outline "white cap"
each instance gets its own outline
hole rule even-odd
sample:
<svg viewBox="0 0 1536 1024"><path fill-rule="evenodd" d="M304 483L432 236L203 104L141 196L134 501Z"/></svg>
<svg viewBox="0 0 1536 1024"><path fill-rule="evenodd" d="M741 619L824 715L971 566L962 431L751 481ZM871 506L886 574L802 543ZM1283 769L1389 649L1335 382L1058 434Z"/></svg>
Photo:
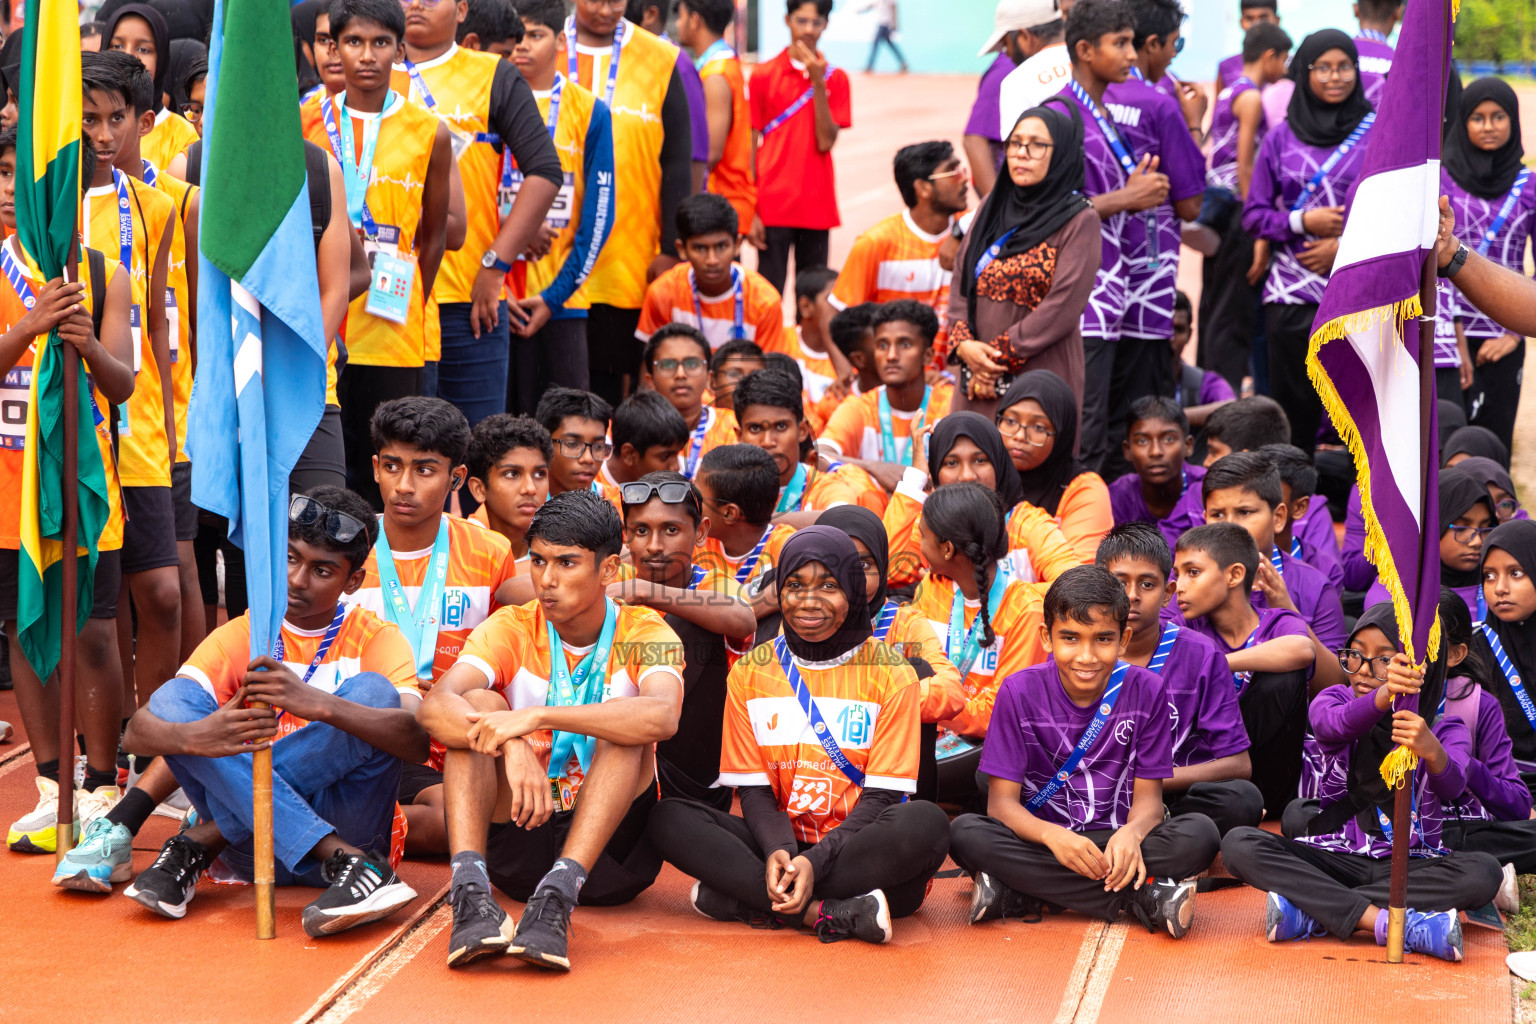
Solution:
<svg viewBox="0 0 1536 1024"><path fill-rule="evenodd" d="M1033 28L1060 19L1062 15L1059 6L1059 0L999 0L994 14L994 29L977 55L983 56L1002 49L1003 37L1010 31Z"/></svg>

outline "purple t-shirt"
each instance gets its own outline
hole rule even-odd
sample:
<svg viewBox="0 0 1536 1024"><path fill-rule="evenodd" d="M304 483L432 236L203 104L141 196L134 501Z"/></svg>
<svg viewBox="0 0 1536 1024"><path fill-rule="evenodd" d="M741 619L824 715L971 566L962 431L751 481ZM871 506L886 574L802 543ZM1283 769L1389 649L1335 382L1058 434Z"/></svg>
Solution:
<svg viewBox="0 0 1536 1024"><path fill-rule="evenodd" d="M1169 543L1171 550L1176 548L1178 538L1188 530L1205 523L1203 495L1200 486L1194 486L1187 489L1168 517L1157 524ZM1205 468L1186 463L1186 469L1200 469L1203 475Z"/></svg>
<svg viewBox="0 0 1536 1024"><path fill-rule="evenodd" d="M1127 213L1121 212L1101 220L1101 264L1086 306L1080 316L1080 331L1085 336L1113 339L1119 338L1127 299L1126 274L1122 265L1122 239L1126 229ZM1071 110L1062 103L1075 106L1084 126L1085 194L1091 196L1105 194L1122 188L1126 182L1126 172L1095 118L1095 113L1073 96L1070 85L1050 101L1060 109Z"/></svg>
<svg viewBox="0 0 1536 1024"><path fill-rule="evenodd" d="M1528 240L1536 227L1536 174L1527 174L1526 179L1504 223L1484 254L1489 259L1519 274L1524 274L1524 256ZM1508 191L1494 199L1487 199L1466 193L1442 168L1441 177L1441 192L1448 197L1455 219L1455 235L1471 249L1479 250L1510 195ZM1484 315L1455 288L1453 282L1441 279L1436 309L1442 321L1452 316L1460 320L1468 338L1498 337L1506 333L1505 329ZM1437 365L1459 365L1455 359L1443 364L1440 357L1440 344L1437 331ZM1454 356L1454 337L1451 337L1451 352Z"/></svg>
<svg viewBox="0 0 1536 1024"><path fill-rule="evenodd" d="M1173 332L1172 316L1175 298L1181 242L1180 222L1172 203L1202 195L1205 185L1204 156L1192 137L1179 104L1135 72L1124 83L1112 84L1105 90L1105 105L1136 162L1149 155L1159 157L1158 169L1169 177L1169 199L1153 209L1128 214L1121 242L1121 256L1125 267L1127 298L1119 335L1139 339L1171 339Z"/></svg>
<svg viewBox="0 0 1536 1024"><path fill-rule="evenodd" d="M1111 830L1123 827L1131 807L1135 779L1171 779L1173 764L1168 699L1162 678L1142 668L1130 666L1104 729L1085 754L1078 767L1049 801L1032 813L1043 820L1077 831ZM999 689L979 767L983 773L1019 783L1024 801L1043 788L1070 756L1092 720L1098 706L1078 707L1067 697L1053 659L1008 676Z"/></svg>
<svg viewBox="0 0 1536 1024"><path fill-rule="evenodd" d="M1179 513L1185 497L1192 492L1198 496L1200 492L1200 484L1206 472L1205 467L1192 463L1185 463L1183 468L1184 488L1179 501L1175 505L1169 516L1161 520L1154 517L1146 502L1142 491L1140 477L1134 472L1126 474L1112 482L1108 487L1112 514L1116 525L1131 522L1142 522L1153 523L1161 527ZM1176 533L1169 541L1170 549L1178 538Z"/></svg>
<svg viewBox="0 0 1536 1024"><path fill-rule="evenodd" d="M1238 191L1238 146L1240 125L1232 110L1232 102L1242 94L1257 89L1256 85L1246 76L1240 75L1236 81L1219 92L1211 123L1210 134L1212 147L1207 181L1209 185L1226 189L1236 195ZM1255 154L1261 145L1266 129L1261 118L1255 137Z"/></svg>
<svg viewBox="0 0 1536 1024"><path fill-rule="evenodd" d="M1299 614L1326 647L1332 650L1342 646L1348 638L1339 591L1329 583L1326 573L1285 552L1280 552L1281 574ZM1251 594L1251 603L1256 610L1267 608L1262 592L1256 586Z"/></svg>
<svg viewBox="0 0 1536 1024"><path fill-rule="evenodd" d="M1292 208L1305 194L1305 186L1340 146L1317 147L1306 145L1294 136L1288 123L1269 131L1258 153L1248 195L1242 214L1242 226L1251 236L1271 240L1273 257L1261 296L1264 303L1296 305L1320 302L1327 279L1304 268L1296 257L1310 236L1293 233L1291 225ZM1301 211L1344 205L1350 189L1359 174L1370 133L1349 149L1298 206Z"/></svg>
<svg viewBox="0 0 1536 1024"><path fill-rule="evenodd" d="M1250 744L1241 715L1232 674L1225 657L1210 639L1191 629L1178 628L1177 637L1160 674L1166 688L1173 727L1172 751L1173 765L1179 767L1202 764L1248 750Z"/></svg>
<svg viewBox="0 0 1536 1024"><path fill-rule="evenodd" d="M1357 35L1354 39L1359 59L1358 65L1360 78L1366 97L1374 107L1379 107L1385 87L1386 77L1391 68L1395 50L1378 32L1369 36L1364 34Z"/></svg>
<svg viewBox="0 0 1536 1024"><path fill-rule="evenodd" d="M691 56L685 50L679 49L676 65L688 104L692 138L692 161L708 163L710 146L707 106L701 78Z"/></svg>
<svg viewBox="0 0 1536 1024"><path fill-rule="evenodd" d="M1207 404L1234 400L1236 396L1229 382L1219 374L1182 362L1176 399L1185 409Z"/></svg>
<svg viewBox="0 0 1536 1024"><path fill-rule="evenodd" d="M1318 798L1323 809L1345 798L1354 744L1374 727L1384 714L1374 704L1374 692L1356 697L1351 686L1334 685L1317 694L1309 708L1319 775ZM1413 773L1418 819L1410 839L1410 856L1433 856L1445 853L1440 847L1444 802L1456 798L1465 788L1470 747L1467 729L1460 718L1447 714L1432 729L1448 756L1448 766L1438 775L1431 775L1424 763ZM1378 827L1363 831L1356 815L1345 821L1336 832L1323 835L1298 837L1298 841L1324 849L1385 859L1390 857L1391 846Z"/></svg>
<svg viewBox="0 0 1536 1024"><path fill-rule="evenodd" d="M1242 75L1244 62L1240 52L1221 60L1218 65L1217 78L1218 89L1225 89L1230 86Z"/></svg>
<svg viewBox="0 0 1536 1024"><path fill-rule="evenodd" d="M1339 546L1333 520L1326 501L1319 495L1314 495L1306 516L1294 521L1292 525L1293 536L1300 539L1304 544L1314 549L1332 552L1336 557L1339 551Z"/></svg>
<svg viewBox="0 0 1536 1024"><path fill-rule="evenodd" d="M1471 731L1471 754L1466 766L1467 788L1449 804L1450 813L1465 819L1513 821L1529 819L1532 806L1531 792L1521 778L1513 753L1500 702L1496 696L1482 690L1465 678L1453 678L1447 684L1447 715L1457 714ZM1461 700L1448 699L1453 695L1461 693L1469 685L1473 687L1472 693Z"/></svg>
<svg viewBox="0 0 1536 1024"><path fill-rule="evenodd" d="M980 79L977 95L964 130L964 134L980 136L988 141L995 165L1000 168L1005 155L1000 134L1000 90L1003 81L1016 66L1005 50L998 53Z"/></svg>
<svg viewBox="0 0 1536 1024"><path fill-rule="evenodd" d="M1229 646L1207 617L1202 617L1186 622L1187 627L1208 638L1224 657L1280 637L1295 635L1307 636L1306 622L1288 609L1255 608L1259 616L1259 624L1247 640L1237 647ZM1246 685L1247 679L1233 679L1234 691L1240 696Z"/></svg>
<svg viewBox="0 0 1536 1024"><path fill-rule="evenodd" d="M1344 575L1344 586L1351 591L1362 591L1368 589L1375 577L1375 570L1365 558L1364 549L1367 532L1363 517L1363 508L1357 483L1352 486L1347 505L1344 539L1340 554Z"/></svg>

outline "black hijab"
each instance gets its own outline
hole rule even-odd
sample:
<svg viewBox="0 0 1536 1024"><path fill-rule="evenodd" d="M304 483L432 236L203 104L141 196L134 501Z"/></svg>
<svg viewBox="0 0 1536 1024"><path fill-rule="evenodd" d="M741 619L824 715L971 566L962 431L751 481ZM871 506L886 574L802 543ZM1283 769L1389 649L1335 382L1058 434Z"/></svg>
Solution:
<svg viewBox="0 0 1536 1024"><path fill-rule="evenodd" d="M186 81L193 68L200 60L206 70L208 50L202 43L195 40L182 38L172 40L170 44L170 55L165 82L167 92L171 95L175 111L180 112L181 107L189 101L189 91L186 86Z"/></svg>
<svg viewBox="0 0 1536 1024"><path fill-rule="evenodd" d="M1441 461L1442 467L1456 454L1465 453L1475 456L1491 459L1507 470L1510 466L1510 454L1508 449L1498 437L1489 429L1479 426L1468 426L1456 429L1442 448Z"/></svg>
<svg viewBox="0 0 1536 1024"><path fill-rule="evenodd" d="M1521 169L1524 155L1517 95L1509 84L1498 78L1484 77L1476 80L1465 88L1460 99L1459 115L1444 139L1442 163L1450 177L1467 192L1488 200L1502 200L1508 193ZM1468 135L1467 122L1477 105L1491 99L1508 114L1511 124L1510 136L1503 146L1491 152L1482 150L1474 145Z"/></svg>
<svg viewBox="0 0 1536 1024"><path fill-rule="evenodd" d="M1052 451L1042 464L1027 472L1019 473L1023 499L1055 516L1061 499L1071 482L1089 469L1074 455L1078 425L1077 400L1070 386L1059 375L1047 370L1024 372L1016 378L997 405L998 421L1009 408L1027 399L1033 399L1038 403L1056 430Z"/></svg>
<svg viewBox="0 0 1536 1024"><path fill-rule="evenodd" d="M1464 87L1459 71L1454 62L1447 69L1447 86L1443 109L1442 146L1442 155L1445 150L1445 143L1453 131L1460 130L1464 132L1464 123L1461 117L1460 105Z"/></svg>
<svg viewBox="0 0 1536 1024"><path fill-rule="evenodd" d="M1380 716L1370 732L1356 741L1351 755L1348 780L1351 801L1363 808L1378 807L1391 819L1393 812L1394 795L1381 777L1379 766L1395 745L1392 741L1393 712L1390 708ZM1447 673L1447 643L1442 641L1438 657L1428 666L1425 679L1418 696L1418 714L1433 724L1444 693ZM1403 649L1392 602L1380 602L1367 609L1357 622L1349 637L1351 643L1361 630L1373 626L1382 631L1398 652ZM1360 816L1360 822L1368 832L1380 833L1376 815L1368 811Z"/></svg>
<svg viewBox="0 0 1536 1024"><path fill-rule="evenodd" d="M151 5L140 3L133 3L120 7L115 11L103 30L102 49L110 48L111 39L121 21L128 17L139 17L147 23L154 41L156 54L156 67L152 76L154 109L157 114L163 107L163 94L171 59L168 28L164 16Z"/></svg>
<svg viewBox="0 0 1536 1024"><path fill-rule="evenodd" d="M831 527L862 543L869 551L880 573L881 581L874 598L868 601L868 608L872 619L878 616L886 601L889 575L889 540L881 518L871 510L860 505L846 504L828 509L817 518L815 525Z"/></svg>
<svg viewBox="0 0 1536 1024"><path fill-rule="evenodd" d="M1491 689L1500 700L1515 756L1524 761L1536 761L1536 733L1531 727L1496 661L1491 656L1487 658L1494 684ZM1536 615L1517 623L1504 622L1490 611L1486 623L1498 637L1516 672L1529 680L1536 669ZM1536 567L1536 520L1514 520L1496 527L1484 542L1483 563L1494 548L1508 552L1528 574ZM1480 645L1486 645L1480 630L1477 635Z"/></svg>
<svg viewBox="0 0 1536 1024"><path fill-rule="evenodd" d="M1440 528L1443 533L1455 519L1464 515L1480 501L1485 504L1492 519L1496 522L1496 513L1486 487L1471 474L1461 471L1460 466L1440 472L1438 482L1438 505ZM1476 585L1482 577L1480 566L1464 572L1450 568L1442 562L1440 568L1442 586L1457 588L1466 588Z"/></svg>
<svg viewBox="0 0 1536 1024"><path fill-rule="evenodd" d="M783 615L783 634L792 653L803 661L826 662L844 655L872 636L871 615L865 596L865 582L858 554L849 536L839 529L819 524L796 531L785 544L775 567L781 607L784 581L807 563L819 562L833 575L847 599L848 612L843 622L831 636L820 642L808 641L796 633L787 614Z"/></svg>
<svg viewBox="0 0 1536 1024"><path fill-rule="evenodd" d="M1442 450L1456 430L1468 425L1465 408L1462 403L1440 398L1437 402L1439 443Z"/></svg>
<svg viewBox="0 0 1536 1024"><path fill-rule="evenodd" d="M943 460L960 437L969 437L993 465L996 478L996 491L1000 494L1005 509L1010 510L1023 498L1023 484L1009 454L1005 443L996 426L978 413L966 410L951 413L942 418L934 427L929 444L929 475L935 486L938 486L938 472Z"/></svg>
<svg viewBox="0 0 1536 1024"><path fill-rule="evenodd" d="M1507 471L1494 460L1480 456L1475 456L1456 464L1455 471L1468 474L1486 487L1496 486L1518 502L1518 494Z"/></svg>
<svg viewBox="0 0 1536 1024"><path fill-rule="evenodd" d="M22 51L23 32L18 30L6 38L0 46L0 74L7 89L19 97L21 89L20 74Z"/></svg>
<svg viewBox="0 0 1536 1024"><path fill-rule="evenodd" d="M1357 70L1353 91L1340 103L1330 104L1317 97L1310 87L1310 65L1331 49L1340 49L1358 69L1359 57L1355 43L1346 33L1335 29L1326 29L1307 36L1292 56L1289 74L1296 84L1289 103L1286 120L1295 136L1303 143L1317 147L1334 147L1342 143L1373 108L1365 96L1362 79Z"/></svg>
<svg viewBox="0 0 1536 1024"><path fill-rule="evenodd" d="M1054 143L1046 176L1034 186L1018 186L1004 167L998 175L993 190L983 202L970 229L966 250L966 266L955 268L962 294L967 300L967 317L974 328L976 312L976 263L988 249L1010 231L996 258L1003 258L1033 249L1092 204L1085 195L1084 136L1080 119L1053 108L1034 107L1024 111L1014 125L1031 116L1043 121Z"/></svg>

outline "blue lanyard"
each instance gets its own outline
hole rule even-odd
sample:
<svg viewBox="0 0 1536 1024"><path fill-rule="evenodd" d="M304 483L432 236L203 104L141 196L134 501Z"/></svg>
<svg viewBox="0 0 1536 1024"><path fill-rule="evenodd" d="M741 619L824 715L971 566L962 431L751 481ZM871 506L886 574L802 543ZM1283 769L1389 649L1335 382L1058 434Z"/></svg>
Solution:
<svg viewBox="0 0 1536 1024"><path fill-rule="evenodd" d="M964 595L956 583L946 640L945 652L957 669L962 679L969 674L971 668L980 653L980 636L982 617L980 608L968 632L964 628ZM1001 570L997 569L985 601L989 619L995 615L1009 581Z"/></svg>
<svg viewBox="0 0 1536 1024"><path fill-rule="evenodd" d="M604 97L605 104L612 107L620 63L626 22L620 18L614 33ZM568 68L568 76L574 81L580 83L579 68L579 59L577 51L577 32L574 16L566 20L565 27ZM594 79L593 92L596 85Z"/></svg>
<svg viewBox="0 0 1536 1024"><path fill-rule="evenodd" d="M1483 235L1477 246L1478 255L1486 256L1492 244L1512 213L1526 185L1531 173L1529 169L1522 169L1518 174L1510 190L1495 219Z"/></svg>
<svg viewBox="0 0 1536 1024"><path fill-rule="evenodd" d="M8 241L0 245L0 268L26 309L30 311L36 305L36 298L30 286L24 271L12 252L11 244L20 244ZM93 411L93 421L98 427L105 421L105 417L97 404L94 387L88 387L87 392Z"/></svg>
<svg viewBox="0 0 1536 1024"><path fill-rule="evenodd" d="M894 601L887 599L873 625L873 636L884 643L900 607Z"/></svg>
<svg viewBox="0 0 1536 1024"><path fill-rule="evenodd" d="M1359 38L1384 44L1388 44L1388 37L1384 34L1377 30L1361 28L1357 38Z"/></svg>
<svg viewBox="0 0 1536 1024"><path fill-rule="evenodd" d="M116 189L118 213L120 260L124 268L132 272L133 240L133 226L130 205L128 178L114 167L112 172L113 180ZM146 266L146 276L152 269Z"/></svg>
<svg viewBox="0 0 1536 1024"><path fill-rule="evenodd" d="M741 269L733 264L731 274L731 280L734 302L731 340L745 340L744 321L744 285ZM705 327L701 301L693 270L689 268L688 277L698 327L702 333Z"/></svg>
<svg viewBox="0 0 1536 1024"><path fill-rule="evenodd" d="M546 619L546 626L551 669L550 682L546 706L571 707L594 703L599 694L592 691L591 683L607 680L607 666L616 628L617 610L614 602L605 598L606 609L604 623L596 645L578 664L574 671L568 667L562 641L554 625ZM589 767L596 740L589 735L554 731L548 768L550 778L559 778L573 753L584 773Z"/></svg>
<svg viewBox="0 0 1536 1024"><path fill-rule="evenodd" d="M1055 772L1043 787L1025 802L1027 809L1034 812L1051 800L1077 769L1083 757L1104 729L1108 719L1114 708L1129 666L1126 662L1120 660L1112 673L1105 692L1088 726L1065 763Z"/></svg>
<svg viewBox="0 0 1536 1024"><path fill-rule="evenodd" d="M301 106L308 102L308 101L325 87L323 82L314 86L302 95L300 101Z"/></svg>
<svg viewBox="0 0 1536 1024"><path fill-rule="evenodd" d="M775 514L799 511L804 497L808 475L808 468L803 464L799 464L791 480L786 486L775 510Z"/></svg>
<svg viewBox="0 0 1536 1024"><path fill-rule="evenodd" d="M1480 627L1511 690L1531 728L1536 731L1536 706L1523 684L1521 676L1512 663L1495 631L1484 621Z"/></svg>
<svg viewBox="0 0 1536 1024"><path fill-rule="evenodd" d="M1487 618L1487 605L1485 593L1481 585L1479 585L1476 592L1476 602L1477 608L1476 625L1480 626L1486 622Z"/></svg>
<svg viewBox="0 0 1536 1024"><path fill-rule="evenodd" d="M377 228L368 206L366 197L372 176L374 157L383 119L394 105L398 94L391 92L386 99L383 110L378 116L365 119L362 155L355 159L355 142L351 116L345 106L344 93L334 101L322 104L322 118L332 149L343 172L349 219L371 239L377 237ZM338 127L335 110L339 106L344 114Z"/></svg>
<svg viewBox="0 0 1536 1024"><path fill-rule="evenodd" d="M1165 625L1157 648L1147 666L1148 670L1155 674L1161 674L1179 634L1179 627L1171 622Z"/></svg>
<svg viewBox="0 0 1536 1024"><path fill-rule="evenodd" d="M1283 577L1283 557L1277 545L1273 545L1270 560L1275 572Z"/></svg>
<svg viewBox="0 0 1536 1024"><path fill-rule="evenodd" d="M142 159L143 179L147 185L154 187L158 177L158 172L154 165L147 159Z"/></svg>
<svg viewBox="0 0 1536 1024"><path fill-rule="evenodd" d="M736 51L722 39L711 44L695 62L696 69L701 71L716 59L733 59L737 57Z"/></svg>
<svg viewBox="0 0 1536 1024"><path fill-rule="evenodd" d="M450 554L448 518L445 514L441 520L428 565L413 610L407 601L385 533L381 529L374 547L376 566L384 598L386 618L400 628L413 650L418 678L431 680L440 624L439 612L443 599Z"/></svg>
<svg viewBox="0 0 1536 1024"><path fill-rule="evenodd" d="M403 64L423 105L435 114L437 113L437 105L433 96L416 64L407 58ZM494 144L501 141L496 133L482 132L473 133L474 141Z"/></svg>
<svg viewBox="0 0 1536 1024"><path fill-rule="evenodd" d="M691 480L696 474L700 459L705 436L714 419L715 411L712 407L706 406L702 411L699 421L692 433L689 450L684 467L684 475Z"/></svg>
<svg viewBox="0 0 1536 1024"><path fill-rule="evenodd" d="M765 138L780 127L809 103L814 98L814 86L808 88L798 97L782 112L767 123L761 131L761 136ZM829 63L824 74L824 80L829 81L834 69Z"/></svg>
<svg viewBox="0 0 1536 1024"><path fill-rule="evenodd" d="M1009 230L986 249L976 262L974 270L974 276L978 280L987 267L999 256L1003 247L1011 237L1019 228L1015 227Z"/></svg>
<svg viewBox="0 0 1536 1024"><path fill-rule="evenodd" d="M346 605L338 604L333 620L324 635L318 649L302 679L305 684L309 683L317 669L323 662L338 635L347 616ZM285 657L285 644L280 631L274 647L274 658L281 663Z"/></svg>
<svg viewBox="0 0 1536 1024"><path fill-rule="evenodd" d="M865 786L865 774L851 762L841 750L828 725L823 717L790 654L785 638L781 636L775 640L775 649L780 664L802 709L805 713L818 740L832 764L856 786L861 787ZM858 708L862 714L862 706L851 702L849 709Z"/></svg>
<svg viewBox="0 0 1536 1024"><path fill-rule="evenodd" d="M911 431L907 440L907 449L903 460L894 435L891 408L888 397L888 388L884 385L878 390L877 409L881 433L881 460L898 464L914 465L916 455L912 441L916 432L923 424L927 406L933 390L931 386L925 386L924 396L911 422Z"/></svg>
<svg viewBox="0 0 1536 1024"><path fill-rule="evenodd" d="M1299 539L1293 535L1290 549L1290 553L1293 558L1299 559L1303 559L1303 549Z"/></svg>
<svg viewBox="0 0 1536 1024"><path fill-rule="evenodd" d="M690 581L685 589L690 590L695 590L703 581L706 578L707 572L702 566L694 565L692 569L692 573Z"/></svg>
<svg viewBox="0 0 1536 1024"><path fill-rule="evenodd" d="M549 111L546 121L546 127L552 141L556 135L564 85L567 79L557 71L549 96ZM520 171L514 171L513 160L510 147L505 147L502 156L502 188L509 189L515 180L521 181L522 176Z"/></svg>
<svg viewBox="0 0 1536 1024"><path fill-rule="evenodd" d="M1322 182L1334 168L1367 134L1374 122L1376 116L1373 112L1366 115L1344 141L1329 155L1318 169L1304 185L1303 189L1291 206L1291 212L1299 212L1319 189Z"/></svg>
<svg viewBox="0 0 1536 1024"><path fill-rule="evenodd" d="M1235 689L1240 693L1245 685L1251 680L1253 673L1249 671L1233 671L1232 673ZM1251 649L1257 642L1263 624L1261 620L1260 625L1253 631L1245 642L1241 650Z"/></svg>
<svg viewBox="0 0 1536 1024"><path fill-rule="evenodd" d="M752 550L746 557L735 573L735 578L738 583L745 585L751 577L769 538L773 531L771 524L764 532Z"/></svg>
<svg viewBox="0 0 1536 1024"><path fill-rule="evenodd" d="M1083 87L1074 78L1068 78L1068 85L1079 102L1089 110L1128 178L1136 169L1136 156L1120 133L1105 116ZM1156 207L1142 212L1149 254L1145 261L1147 269L1155 270L1159 264ZM1136 77L1145 82L1138 69L1133 68Z"/></svg>

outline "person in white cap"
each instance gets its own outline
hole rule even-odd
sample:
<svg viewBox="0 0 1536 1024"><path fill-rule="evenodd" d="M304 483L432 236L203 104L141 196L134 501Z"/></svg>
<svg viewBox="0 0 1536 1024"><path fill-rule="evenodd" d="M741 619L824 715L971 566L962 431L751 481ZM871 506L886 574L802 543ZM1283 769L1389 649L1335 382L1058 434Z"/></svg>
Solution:
<svg viewBox="0 0 1536 1024"><path fill-rule="evenodd" d="M1072 75L1070 56L1064 41L1065 18L1071 6L1071 0L1001 0L996 18L997 24L1003 24L1003 8L1009 9L1008 24L1023 26L1014 30L1017 46L1025 58L1001 83L999 100L998 139L1007 138L1022 113L1062 90Z"/></svg>
<svg viewBox="0 0 1536 1024"><path fill-rule="evenodd" d="M980 78L977 97L972 107L965 129L963 147L978 194L983 197L990 192L1004 157L1002 141L1007 132L1000 131L1000 102L1002 82L1027 56L1019 41L1020 32L1033 26L1028 22L1040 5L1029 0L1000 0L995 10L994 27L977 56L997 55Z"/></svg>

